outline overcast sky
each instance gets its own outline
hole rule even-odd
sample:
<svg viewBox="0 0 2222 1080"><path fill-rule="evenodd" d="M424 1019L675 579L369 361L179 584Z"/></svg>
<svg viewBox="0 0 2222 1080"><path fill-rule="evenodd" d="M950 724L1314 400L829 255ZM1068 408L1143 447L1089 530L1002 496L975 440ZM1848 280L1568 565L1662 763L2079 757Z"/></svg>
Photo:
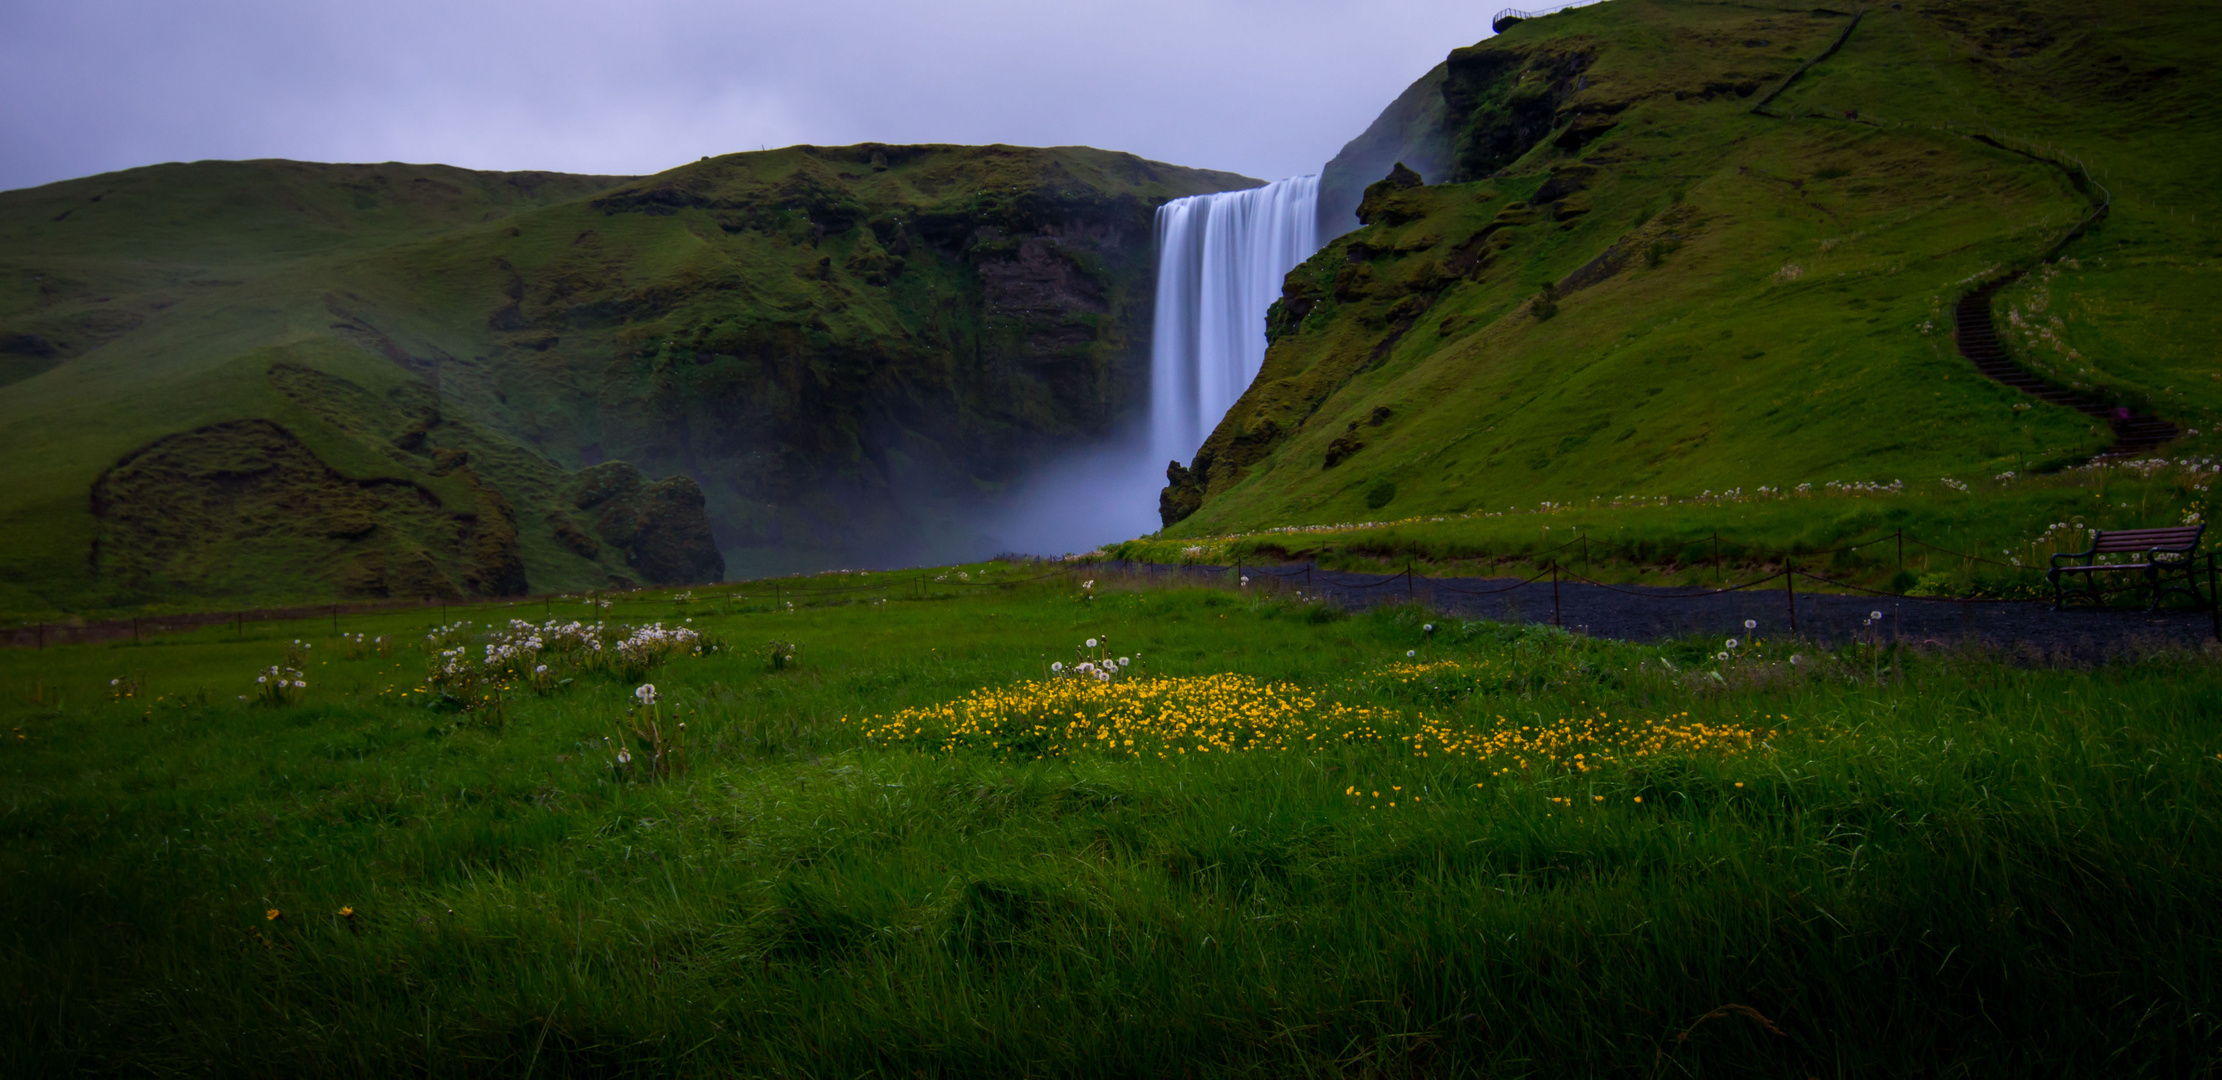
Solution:
<svg viewBox="0 0 2222 1080"><path fill-rule="evenodd" d="M1438 0L945 0L899 3L876 0L356 0L0 0L0 190L162 161L226 158L439 162L479 168L646 174L708 154L798 143L907 142L1085 144L1269 179L1316 170L1408 84L1454 48L1485 38L1492 7Z"/></svg>

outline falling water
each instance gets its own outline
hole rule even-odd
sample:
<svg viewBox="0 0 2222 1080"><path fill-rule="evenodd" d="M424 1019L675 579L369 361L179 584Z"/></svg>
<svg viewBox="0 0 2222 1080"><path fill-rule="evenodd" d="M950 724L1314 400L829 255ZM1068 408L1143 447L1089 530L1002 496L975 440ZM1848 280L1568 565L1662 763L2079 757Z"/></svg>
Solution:
<svg viewBox="0 0 2222 1080"><path fill-rule="evenodd" d="M1264 317L1287 272L1315 251L1318 177L1307 175L1244 191L1186 198L1163 205L1157 214L1158 275L1149 426L1101 445L1040 463L1000 507L980 512L974 523L991 551L1070 552L1152 531L1159 526L1158 497L1168 459L1188 460L1259 371L1265 350Z"/></svg>
<svg viewBox="0 0 2222 1080"><path fill-rule="evenodd" d="M1316 251L1318 176L1301 176L1242 191L1197 196L1171 201L1158 209L1156 224L1159 255L1152 365L1151 453L1158 465L1170 459L1188 460L1257 374L1265 352L1264 322L1268 307L1279 297L1285 274Z"/></svg>

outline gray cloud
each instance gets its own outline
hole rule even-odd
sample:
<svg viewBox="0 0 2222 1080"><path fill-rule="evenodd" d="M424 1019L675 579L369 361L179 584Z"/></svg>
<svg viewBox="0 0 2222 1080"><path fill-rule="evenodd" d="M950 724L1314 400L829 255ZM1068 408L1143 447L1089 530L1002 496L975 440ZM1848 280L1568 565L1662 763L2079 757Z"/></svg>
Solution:
<svg viewBox="0 0 2222 1080"><path fill-rule="evenodd" d="M169 160L274 157L335 161L435 161L478 168L645 174L710 154L795 143L906 142L1084 144L1268 178L1313 171L1449 49L1486 37L1490 8L1432 0L1361 3L1295 0L1077 2L809 0L804 2L413 0L342 4L299 0L28 0L0 8L0 189Z"/></svg>

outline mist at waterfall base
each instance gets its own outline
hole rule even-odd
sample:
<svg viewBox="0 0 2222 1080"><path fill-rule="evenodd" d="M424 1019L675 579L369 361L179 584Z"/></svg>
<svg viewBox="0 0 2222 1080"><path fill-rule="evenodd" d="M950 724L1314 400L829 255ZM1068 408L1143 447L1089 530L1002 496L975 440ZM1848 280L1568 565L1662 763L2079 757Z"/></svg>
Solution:
<svg viewBox="0 0 2222 1080"><path fill-rule="evenodd" d="M1045 462L1019 483L1001 509L982 514L978 528L1005 551L1053 554L1083 551L1159 529L1158 498L1169 461L1188 462L1258 373L1266 350L1265 319L1287 273L1317 250L1317 175L1285 179L1258 188L1177 199L1160 207L1155 218L1158 266L1151 354L1150 403L1145 421L1107 441Z"/></svg>

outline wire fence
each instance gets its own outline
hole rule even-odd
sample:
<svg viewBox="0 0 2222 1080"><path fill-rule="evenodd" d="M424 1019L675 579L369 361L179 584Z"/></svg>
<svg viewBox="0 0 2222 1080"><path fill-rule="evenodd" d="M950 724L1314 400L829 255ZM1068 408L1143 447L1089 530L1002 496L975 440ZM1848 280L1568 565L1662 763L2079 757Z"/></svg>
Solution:
<svg viewBox="0 0 2222 1080"><path fill-rule="evenodd" d="M1321 570L1316 564L1156 564L1117 560L1051 564L1035 574L986 580L955 570L891 571L873 580L842 584L811 578L780 578L697 586L664 586L513 597L450 598L253 608L88 621L27 623L0 633L0 645L40 649L48 645L133 639L225 626L243 639L250 624L328 619L333 636L344 632L347 620L437 612L437 626L462 613L518 618L537 614L548 621L586 606L585 618L684 618L688 612L710 610L732 615L736 606L767 606L772 610L876 594L882 600L922 600L969 591L1004 589L1087 574L1102 566L1155 578L1169 576L1246 586L1252 578L1341 595L1374 595L1401 587L1407 602L1497 597L1547 583L1554 591L1554 622L1560 622L1558 589L1565 581L1644 603L1697 600L1745 592L1779 581L1794 595L1796 577L1830 589L1883 598L1957 604L2046 603L2042 597L1932 595L1880 589L1799 567L1889 542L1897 544L1897 569L1906 569L1906 546L1960 561L2034 575L2042 569L1932 544L1898 529L1860 541L1809 551L1769 552L1714 534L1678 546L1711 546L1713 573L1720 574L1729 557L1782 567L1733 585L1651 587L1598 581L1585 572L1593 559L1645 565L1647 555L1580 537L1547 547L1480 557L1476 561L1526 563L1536 568L1529 577L1481 587L1466 579L1423 577L1412 567L1389 573ZM1582 570L1568 567L1558 556L1579 546ZM2214 556L2209 552L2208 608L2215 608Z"/></svg>

